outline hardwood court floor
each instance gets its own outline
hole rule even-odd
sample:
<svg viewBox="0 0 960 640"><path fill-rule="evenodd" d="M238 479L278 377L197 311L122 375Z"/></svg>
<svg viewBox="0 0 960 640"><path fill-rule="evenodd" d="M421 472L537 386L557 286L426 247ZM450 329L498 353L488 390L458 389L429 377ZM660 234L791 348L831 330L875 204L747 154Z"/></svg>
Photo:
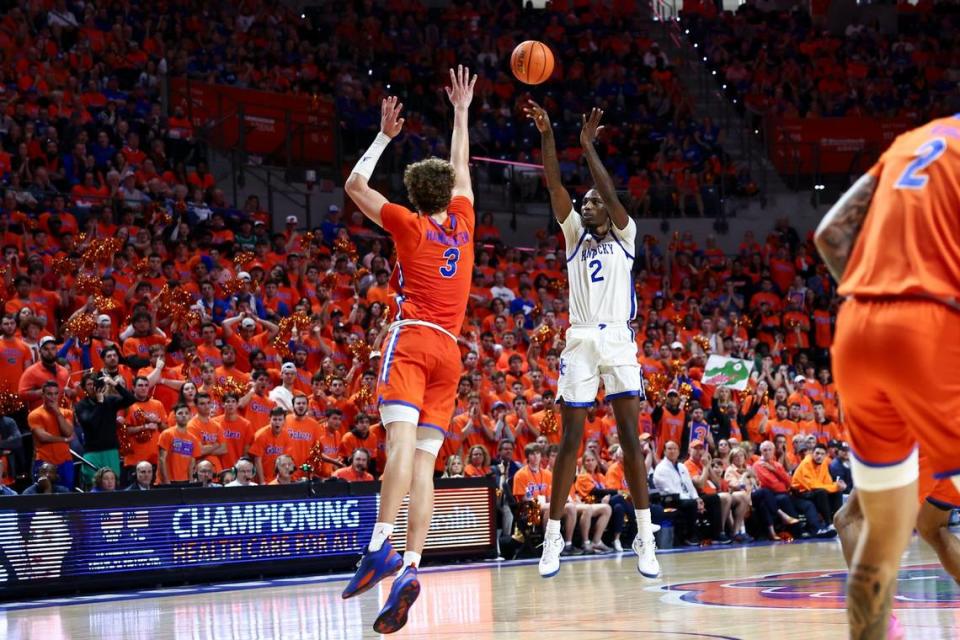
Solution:
<svg viewBox="0 0 960 640"><path fill-rule="evenodd" d="M717 549L661 555L664 580L646 582L636 571L634 555L567 561L557 577L543 581L533 565L478 565L422 572L423 592L399 638L494 640L507 639L575 640L652 639L825 640L846 638L845 614L842 609L843 565L837 541ZM345 580L326 577L216 585L0 605L0 638L11 640L110 640L319 639L344 640L379 637L370 628L391 582L348 602L339 599ZM960 638L960 588L938 568L934 554L916 539L905 556L897 610L910 639Z"/></svg>

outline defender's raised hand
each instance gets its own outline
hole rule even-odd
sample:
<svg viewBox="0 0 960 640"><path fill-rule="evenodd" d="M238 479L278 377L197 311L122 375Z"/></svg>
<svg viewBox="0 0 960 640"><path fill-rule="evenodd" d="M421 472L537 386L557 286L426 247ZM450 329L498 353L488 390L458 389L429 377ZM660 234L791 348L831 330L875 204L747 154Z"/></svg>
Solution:
<svg viewBox="0 0 960 640"><path fill-rule="evenodd" d="M470 106L473 98L473 92L474 86L477 80L477 75L472 76L467 68L459 64L456 70L450 68L450 74L451 86L445 87L446 92L452 104L456 108L466 108Z"/></svg>
<svg viewBox="0 0 960 640"><path fill-rule="evenodd" d="M382 100L381 109L381 132L391 138L393 138L401 132L404 122L404 118L398 117L403 107L396 96L391 96Z"/></svg>

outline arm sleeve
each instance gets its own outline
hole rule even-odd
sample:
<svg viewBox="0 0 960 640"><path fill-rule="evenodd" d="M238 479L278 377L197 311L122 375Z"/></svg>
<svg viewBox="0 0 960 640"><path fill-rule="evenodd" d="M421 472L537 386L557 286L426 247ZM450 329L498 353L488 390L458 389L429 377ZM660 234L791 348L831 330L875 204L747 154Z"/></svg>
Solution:
<svg viewBox="0 0 960 640"><path fill-rule="evenodd" d="M66 341L57 353L57 358L65 358L77 340L73 336ZM89 367L83 367L86 368L91 368Z"/></svg>

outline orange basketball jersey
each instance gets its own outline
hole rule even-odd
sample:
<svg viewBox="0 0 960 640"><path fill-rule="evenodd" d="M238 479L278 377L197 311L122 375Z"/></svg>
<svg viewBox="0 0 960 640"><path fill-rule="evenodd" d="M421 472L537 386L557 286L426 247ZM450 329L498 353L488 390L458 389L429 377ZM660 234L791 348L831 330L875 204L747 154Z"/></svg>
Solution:
<svg viewBox="0 0 960 640"><path fill-rule="evenodd" d="M456 336L460 334L468 301L474 263L474 247L473 240L475 221L473 206L466 197L458 196L453 198L448 206L448 221L442 226L426 215L419 215L400 205L388 203L381 208L381 215L384 229L390 233L396 243L397 261L391 283L392 289L396 292L399 309L397 319L419 320L436 324Z"/></svg>
<svg viewBox="0 0 960 640"><path fill-rule="evenodd" d="M960 197L960 114L936 120L899 136L868 172L879 180L860 234L855 244L838 291L841 296L929 296L954 303L960 299Z"/></svg>

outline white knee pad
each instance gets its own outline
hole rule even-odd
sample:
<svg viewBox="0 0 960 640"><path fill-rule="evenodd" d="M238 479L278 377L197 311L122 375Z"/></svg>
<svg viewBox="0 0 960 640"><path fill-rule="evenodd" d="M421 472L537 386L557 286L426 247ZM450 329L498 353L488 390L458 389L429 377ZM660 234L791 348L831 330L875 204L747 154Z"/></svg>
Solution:
<svg viewBox="0 0 960 640"><path fill-rule="evenodd" d="M442 447L444 440L444 435L435 429L422 427L418 427L417 432L416 449L423 451L435 457L437 457Z"/></svg>
<svg viewBox="0 0 960 640"><path fill-rule="evenodd" d="M866 491L872 491L876 492L896 489L904 487L917 480L919 476L919 465L918 448L915 447L909 456L899 462L884 466L877 466L863 463L855 456L851 456L851 469L854 481L854 486Z"/></svg>

